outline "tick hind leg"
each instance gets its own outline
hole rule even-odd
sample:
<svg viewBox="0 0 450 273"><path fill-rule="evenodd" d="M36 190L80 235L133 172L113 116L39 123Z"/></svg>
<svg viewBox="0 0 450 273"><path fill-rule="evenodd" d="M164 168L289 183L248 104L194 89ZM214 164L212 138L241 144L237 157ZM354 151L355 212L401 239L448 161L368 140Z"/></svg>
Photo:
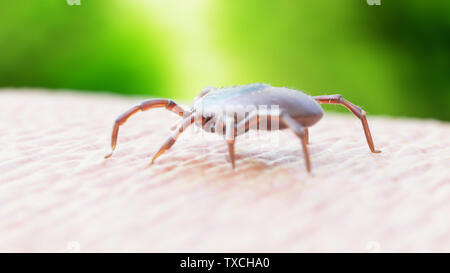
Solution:
<svg viewBox="0 0 450 273"><path fill-rule="evenodd" d="M176 141L180 134L184 132L184 130L195 122L195 116L193 115L188 116L190 117L185 118L177 129L172 136L170 136L167 140L160 148L156 154L154 155L150 164L153 164L156 159L167 150L171 148Z"/></svg>
<svg viewBox="0 0 450 273"><path fill-rule="evenodd" d="M307 143L307 132L304 127L299 124L291 117L287 114L280 114L279 112L269 113L259 113L256 111L251 113L243 120L238 123L232 132L229 128L233 128L234 120L227 120L226 131L225 133L229 151L231 162L234 169L235 165L234 154L234 149L235 137L246 132L250 129L257 129L261 126L260 121L263 120L267 122L270 119L279 119L288 127L292 129L301 140L302 145L304 153L306 167L309 173L311 170L311 166L310 162L308 149L306 145Z"/></svg>
<svg viewBox="0 0 450 273"><path fill-rule="evenodd" d="M111 139L111 153L105 156L105 158L111 157L116 147L119 127L125 123L131 116L140 111L144 111L155 108L160 108L164 107L168 110L175 113L180 116L189 116L191 113L188 111L186 111L174 102L172 100L162 99L151 99L146 101L145 101L140 104L133 107L119 116L115 121L113 128Z"/></svg>
<svg viewBox="0 0 450 273"><path fill-rule="evenodd" d="M308 148L307 145L308 140L307 139L307 128L304 127L296 121L291 116L286 113L282 113L280 117L281 121L282 122L288 127L300 138L303 149L305 162L307 171L311 173L311 166Z"/></svg>
<svg viewBox="0 0 450 273"><path fill-rule="evenodd" d="M236 130L235 126L235 122L234 118L226 118L225 121L225 138L227 143L230 159L232 166L233 170L235 167L235 153L234 149L235 139L235 130Z"/></svg>
<svg viewBox="0 0 450 273"><path fill-rule="evenodd" d="M304 128L305 135L306 143L309 144L309 131L307 127Z"/></svg>
<svg viewBox="0 0 450 273"><path fill-rule="evenodd" d="M319 96L313 97L318 103L325 104L338 104L342 105L352 112L356 116L361 120L364 131L368 145L372 153L378 153L382 151L376 149L372 138L367 120L365 111L359 107L346 100L340 95L326 95L324 96Z"/></svg>
<svg viewBox="0 0 450 273"><path fill-rule="evenodd" d="M259 121L259 116L257 112L251 112L245 119L241 121L237 124L235 119L230 117L225 118L225 139L227 143L231 164L233 169L235 168L235 152L234 148L236 136L249 130L249 128L257 128Z"/></svg>

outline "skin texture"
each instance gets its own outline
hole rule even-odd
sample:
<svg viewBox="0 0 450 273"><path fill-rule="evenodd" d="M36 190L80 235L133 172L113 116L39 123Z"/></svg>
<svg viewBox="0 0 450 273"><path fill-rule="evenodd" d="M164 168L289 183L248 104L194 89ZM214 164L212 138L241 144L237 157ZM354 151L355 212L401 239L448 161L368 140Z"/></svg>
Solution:
<svg viewBox="0 0 450 273"><path fill-rule="evenodd" d="M369 116L370 128L380 155L370 152L359 120L352 115L339 115L326 112L321 121L309 129L312 175L306 172L301 143L292 131L263 132L258 136L242 136L235 141L236 167L234 171L230 168L227 145L221 136L206 134L192 126L184 132L170 150L164 154L149 168L148 162L173 132L168 128L180 118L166 109L157 109L137 114L122 126L115 155L105 161L104 155L108 153L112 120L142 99L109 96L20 90L1 90L0 99L0 251L254 251L258 252L337 251L450 251L450 140L450 124L436 121Z"/></svg>

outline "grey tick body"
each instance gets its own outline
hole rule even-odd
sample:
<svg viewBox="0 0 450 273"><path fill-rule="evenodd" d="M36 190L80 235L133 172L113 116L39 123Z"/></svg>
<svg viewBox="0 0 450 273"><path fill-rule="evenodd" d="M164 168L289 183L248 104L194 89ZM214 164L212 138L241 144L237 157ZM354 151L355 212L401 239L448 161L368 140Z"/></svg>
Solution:
<svg viewBox="0 0 450 273"><path fill-rule="evenodd" d="M206 88L194 100L193 105L190 111L186 111L171 100L163 99L151 99L133 107L118 117L114 124L111 144L112 152L104 158L110 158L116 146L119 127L132 115L137 112L159 107L163 107L183 117L182 121L175 132L162 146L153 158L151 163L174 144L178 136L189 126L194 124L202 128L207 132L223 134L227 142L232 166L235 167L234 144L235 138L251 129L268 130L291 129L300 139L303 147L306 166L308 171L311 171L309 155L307 147L308 141L308 128L318 122L323 117L323 111L319 103L342 104L361 120L365 134L370 150L375 153L380 152L375 149L364 111L359 107L347 101L340 95L333 95L312 97L302 92L283 87L274 87L261 83L252 84L216 89L212 87Z"/></svg>
<svg viewBox="0 0 450 273"><path fill-rule="evenodd" d="M253 84L216 89L212 88L206 88L203 95L195 99L192 110L198 113L202 113L205 118L211 117L208 124L215 124L217 117L217 110L222 110L219 113L219 118L224 118L220 115L227 115L227 118L232 118L236 115L235 125L239 124L246 117L242 114L242 110L249 112L253 109L257 110L266 106L269 113L276 106L278 110L286 112L296 121L304 127L309 127L313 125L321 119L323 115L323 111L319 104L310 96L300 91L290 89L283 87L273 87L269 85L261 83ZM279 127L275 129L286 129L287 127L283 122L279 122ZM203 129L209 132L211 127L202 125ZM273 113L269 117L278 116ZM273 128L268 128L264 127L264 129L272 130ZM225 109L232 108L227 112ZM238 132L238 135L245 132ZM196 125L201 125L197 121Z"/></svg>

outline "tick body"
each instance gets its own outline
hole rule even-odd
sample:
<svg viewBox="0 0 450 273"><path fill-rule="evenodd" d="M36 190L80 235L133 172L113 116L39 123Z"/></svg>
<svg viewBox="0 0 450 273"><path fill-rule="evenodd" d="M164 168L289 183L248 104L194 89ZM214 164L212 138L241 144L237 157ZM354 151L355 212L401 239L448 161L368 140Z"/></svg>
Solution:
<svg viewBox="0 0 450 273"><path fill-rule="evenodd" d="M266 84L259 83L253 84L216 89L212 87L207 87L196 97L190 110L185 110L171 100L163 99L151 99L133 107L118 117L114 124L111 143L112 152L104 158L110 158L116 146L119 127L132 115L140 111L145 111L149 109L163 107L183 118L173 135L169 137L152 159L152 162L173 145L180 134L189 126L194 124L211 133L218 133L223 135L228 146L230 159L233 169L235 166L235 158L234 145L236 137L252 129L263 130L278 130L289 129L293 131L301 141L307 170L311 172L311 166L308 149L308 128L318 122L323 117L323 110L319 104L341 104L361 120L367 142L372 153L380 152L375 149L367 121L365 112L359 107L347 101L340 95L329 95L312 97L300 91L290 89L283 87L273 87Z"/></svg>

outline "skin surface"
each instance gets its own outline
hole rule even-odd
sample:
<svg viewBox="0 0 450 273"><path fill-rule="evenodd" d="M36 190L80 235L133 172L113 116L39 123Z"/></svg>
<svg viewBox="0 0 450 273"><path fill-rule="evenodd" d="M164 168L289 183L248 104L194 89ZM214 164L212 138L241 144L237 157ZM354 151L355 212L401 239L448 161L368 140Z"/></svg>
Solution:
<svg viewBox="0 0 450 273"><path fill-rule="evenodd" d="M172 133L169 128L180 118L165 109L157 109L137 114L122 126L115 155L105 161L104 157L110 150L111 122L119 115L141 100L104 95L75 94L67 92L49 93L39 90L1 90L0 96L0 251L253 251L257 252L338 251L450 251L450 127L448 123L429 120L406 119L368 116L373 137L380 154L370 152L359 120L352 115L339 115L326 112L321 121L309 129L312 175L307 174L300 141L292 131L262 132L258 135L243 135L236 139L236 169L230 169L227 144L222 137L205 133L192 125L181 135L174 146L149 167L151 158Z"/></svg>

